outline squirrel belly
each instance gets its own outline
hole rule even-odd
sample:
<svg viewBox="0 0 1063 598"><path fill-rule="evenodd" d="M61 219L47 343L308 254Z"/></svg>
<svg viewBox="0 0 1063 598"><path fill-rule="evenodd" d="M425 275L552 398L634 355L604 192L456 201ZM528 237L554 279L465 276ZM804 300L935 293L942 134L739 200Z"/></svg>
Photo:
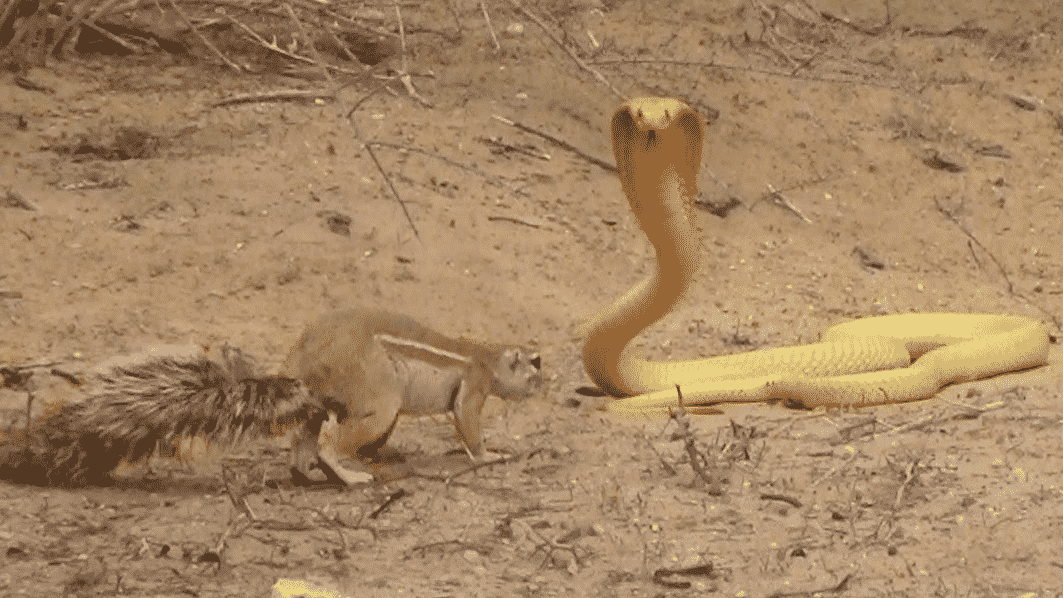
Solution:
<svg viewBox="0 0 1063 598"><path fill-rule="evenodd" d="M239 441L281 435L289 429L323 421L330 410L343 414L342 406L327 404L328 398L312 396L303 383L290 377L256 375L254 360L238 349L227 344L205 353L200 347L158 347L103 362L88 376L86 392L72 400L52 403L22 431L0 432L0 478L21 483L73 487L108 482L111 471L124 461L136 462L152 454L159 442L169 443L181 437L201 436L211 443L231 445Z"/></svg>

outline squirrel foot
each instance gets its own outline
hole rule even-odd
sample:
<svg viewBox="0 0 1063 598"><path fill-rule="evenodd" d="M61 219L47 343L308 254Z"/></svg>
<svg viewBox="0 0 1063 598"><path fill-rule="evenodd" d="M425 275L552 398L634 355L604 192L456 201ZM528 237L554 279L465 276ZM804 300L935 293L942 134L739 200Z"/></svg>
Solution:
<svg viewBox="0 0 1063 598"><path fill-rule="evenodd" d="M373 475L366 472L357 472L343 467L336 463L330 465L324 460L319 460L310 467L317 468L325 477L324 481L316 480L309 476L309 472L292 465L290 469L292 481L296 486L335 485L350 487L357 485L364 485L374 481Z"/></svg>
<svg viewBox="0 0 1063 598"><path fill-rule="evenodd" d="M325 475L325 483L343 486L351 486L373 482L373 476L365 472L350 471L340 465L338 456L319 443L321 428L326 420L321 418L309 422L304 428L297 430L292 440L292 448L290 472L294 483L298 486L310 486L322 483L310 477L310 471L316 467Z"/></svg>
<svg viewBox="0 0 1063 598"><path fill-rule="evenodd" d="M347 486L351 486L371 483L374 479L373 475L367 472L353 471L344 467L339 464L339 459L336 455L320 452L318 456L317 466L325 475L328 480L333 483L339 483Z"/></svg>
<svg viewBox="0 0 1063 598"><path fill-rule="evenodd" d="M511 455L504 453L482 449L482 453L478 454L471 451L466 447L465 452L472 463L477 464L498 462L507 459Z"/></svg>
<svg viewBox="0 0 1063 598"><path fill-rule="evenodd" d="M307 486L319 483L310 477L310 471L315 467L323 473L326 479L325 483L347 486L371 483L375 478L367 472L352 471L339 465L339 456L326 445L319 444L319 437L324 419L310 422L305 428L298 430L293 438L291 464L290 471L295 485Z"/></svg>

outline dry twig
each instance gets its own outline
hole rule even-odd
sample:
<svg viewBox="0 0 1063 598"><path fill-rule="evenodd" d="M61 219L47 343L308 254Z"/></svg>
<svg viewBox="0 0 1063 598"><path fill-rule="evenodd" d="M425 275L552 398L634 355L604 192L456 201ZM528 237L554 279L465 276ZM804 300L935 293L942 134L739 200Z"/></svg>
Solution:
<svg viewBox="0 0 1063 598"><path fill-rule="evenodd" d="M406 205L404 201L398 193L389 177L372 150L371 144L368 143L363 146L384 178L397 201L401 206L405 216L411 227L416 238L421 241L419 234Z"/></svg>
<svg viewBox="0 0 1063 598"><path fill-rule="evenodd" d="M515 8L538 25L548 37L572 58L581 68L594 76L596 80L603 84L619 98L623 99L625 96L598 71L592 68L558 38L539 17L527 10L521 3L516 0L508 0Z"/></svg>
<svg viewBox="0 0 1063 598"><path fill-rule="evenodd" d="M298 99L307 99L311 100L335 98L335 90L309 90L292 89L288 90L278 90L237 95L215 101L210 106L215 107L244 103L279 101Z"/></svg>
<svg viewBox="0 0 1063 598"><path fill-rule="evenodd" d="M281 47L277 43L267 41L251 28L226 13L221 13L228 21L241 29L256 42L266 49L281 55L287 58L316 66L320 66L315 60L289 51ZM364 72L345 68L326 62L322 62L327 70L354 76L364 76ZM357 62L357 58L350 51L344 43L333 33L331 29L326 27L326 31L331 35L335 43L339 45L353 62Z"/></svg>
<svg viewBox="0 0 1063 598"><path fill-rule="evenodd" d="M314 64L313 60L309 58L287 51L275 43L269 42L248 26L226 13L221 13L224 18L241 29L262 46L268 50L275 52L290 59L304 62L310 64Z"/></svg>
<svg viewBox="0 0 1063 598"><path fill-rule="evenodd" d="M335 84L326 62L323 59L305 28L294 12L290 4L284 2L284 6L290 18L299 32L304 42L309 48L315 59L315 63L319 68L325 78L330 84Z"/></svg>
<svg viewBox="0 0 1063 598"><path fill-rule="evenodd" d="M592 163L609 172L617 172L617 167L605 161L589 155L572 145L558 138L520 123L498 115L492 115L496 120L525 132L538 136L565 150L570 151L588 162Z"/></svg>
<svg viewBox="0 0 1063 598"><path fill-rule="evenodd" d="M942 206L935 197L934 201L937 210L959 228L962 233L972 242L984 251L996 265L1004 280L1009 294L1020 299L1036 308L1045 316L1051 320L1058 330L1063 328L1063 324L1056 315L1016 290L1006 270L995 254L982 244L978 238L960 222L958 218Z"/></svg>
<svg viewBox="0 0 1063 598"><path fill-rule="evenodd" d="M520 519L513 520L521 524L526 530L529 540L537 537L539 541L536 545L536 552L542 550L546 555L547 560L552 559L555 551L563 551L568 552L572 555L574 564L578 567L583 565L574 545L560 542L556 540L548 539L532 527L526 522Z"/></svg>
<svg viewBox="0 0 1063 598"><path fill-rule="evenodd" d="M506 221L538 229L539 228L550 228L541 222L536 222L512 216L492 215L487 217L487 221Z"/></svg>
<svg viewBox="0 0 1063 598"><path fill-rule="evenodd" d="M104 4L91 18L85 19L86 16L93 7L93 2L87 1L77 4L73 2L68 2L60 19L63 25L54 32L52 41L47 50L46 55L53 55L57 46L65 41L74 29L80 25L91 25L95 30L100 31L94 24L95 20L106 13L118 0L112 0ZM124 40L120 41L114 39L109 31L103 34L122 45L128 47ZM80 34L80 29L69 42L76 43L76 37ZM0 22L4 21L1 17Z"/></svg>
<svg viewBox="0 0 1063 598"><path fill-rule="evenodd" d="M480 0L479 4L483 14L486 24L494 45L496 52L500 51L501 47L487 11L484 0Z"/></svg>
<svg viewBox="0 0 1063 598"><path fill-rule="evenodd" d="M374 87L373 89L366 93L357 101L353 105L347 112L345 116L346 119L350 120L355 111L364 103L374 95L387 87L387 81Z"/></svg>
<svg viewBox="0 0 1063 598"><path fill-rule="evenodd" d="M894 512L900 509L903 496L905 490L916 477L918 473L918 469L920 458L915 458L909 465L906 470L906 478L897 491L893 508Z"/></svg>
<svg viewBox="0 0 1063 598"><path fill-rule="evenodd" d="M396 1L394 5L399 29L401 46L402 60L402 69L398 72L400 81L407 90L408 94L427 108L432 109L433 105L420 95L413 85L412 80L408 70L408 59L406 43L404 23L401 14L399 3Z"/></svg>
<svg viewBox="0 0 1063 598"><path fill-rule="evenodd" d="M835 468L833 467L827 472L815 480L811 485L812 489L831 477L845 470L853 463L860 453L859 451L850 447L845 448L850 451L850 457L839 467Z"/></svg>
<svg viewBox="0 0 1063 598"><path fill-rule="evenodd" d="M242 67L231 60L227 57L195 27L184 13L177 5L175 0L169 0L170 4L184 25L190 29L210 51L220 58L224 63L238 73L243 73Z"/></svg>
<svg viewBox="0 0 1063 598"><path fill-rule="evenodd" d="M780 205L786 208L810 225L814 222L804 215L780 190L776 190L772 185L768 184L767 188L769 192L768 196L776 205Z"/></svg>
<svg viewBox="0 0 1063 598"><path fill-rule="evenodd" d="M400 488L400 489L392 493L373 511L366 517L369 519L375 519L397 501L408 495L408 492Z"/></svg>
<svg viewBox="0 0 1063 598"><path fill-rule="evenodd" d="M773 592L766 597L771 598L811 597L829 593L837 593L845 590L849 581L853 577L854 573L847 573L838 583L828 587L802 590L789 590Z"/></svg>
<svg viewBox="0 0 1063 598"><path fill-rule="evenodd" d="M692 467L696 474L707 486L706 492L713 496L723 496L723 489L720 480L706 472L707 458L697 450L694 434L690 431L690 422L684 405L680 386L676 384L678 399L678 408L670 414L671 420L675 421L678 429L671 439L682 441Z"/></svg>
<svg viewBox="0 0 1063 598"><path fill-rule="evenodd" d="M251 522L256 522L258 519L249 504L244 493L238 490L232 478L232 473L228 464L223 464L222 471L223 483L226 489L226 492L231 502L236 509ZM230 458L228 461L233 462L238 460ZM240 459L239 460L246 461L246 459Z"/></svg>
<svg viewBox="0 0 1063 598"><path fill-rule="evenodd" d="M449 165L462 170L473 173L485 179L488 184L499 187L506 187L503 183L492 177L476 167L447 157L442 155L419 148L383 141L373 141L366 144L376 147L385 147L397 150L401 152L412 152L421 154L441 161Z"/></svg>

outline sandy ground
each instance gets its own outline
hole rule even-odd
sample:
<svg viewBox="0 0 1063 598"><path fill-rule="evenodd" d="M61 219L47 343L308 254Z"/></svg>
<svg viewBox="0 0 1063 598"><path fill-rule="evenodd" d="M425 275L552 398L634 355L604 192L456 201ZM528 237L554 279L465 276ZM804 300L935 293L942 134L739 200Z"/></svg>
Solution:
<svg viewBox="0 0 1063 598"><path fill-rule="evenodd" d="M331 100L211 106L232 94L313 85L275 75L238 77L218 66L95 56L73 58L27 74L51 94L17 87L11 74L0 75L0 110L25 117L0 119L0 182L37 208L0 207L0 364L58 361L74 372L113 355L158 343L236 343L274 370L307 321L320 312L356 304L388 305L454 335L529 344L542 352L548 381L541 396L522 403L490 402L485 415L488 445L516 458L449 479L466 467L446 418L403 418L390 443L407 461L378 471L385 482L349 491L292 489L285 481L283 444L259 443L239 462L227 493L217 457L182 464L162 459L121 470L116 486L69 491L0 484L0 594L265 596L278 578L309 579L349 596L809 596L817 590L840 596L1063 596L1063 444L1058 353L1047 368L944 389L935 400L843 413L807 412L760 404L693 419L692 428L717 484L701 483L667 422L628 423L601 410L606 400L575 392L588 384L579 356L578 323L650 272L652 253L629 213L615 174L491 117L499 115L561 138L589 155L612 162L607 121L620 101L507 2L486 2L497 30L524 24L495 51L477 2L408 6L409 72L430 109L409 96L398 80L345 115L379 80L355 81ZM723 218L699 209L708 261L686 301L642 338L648 356L686 358L808 342L833 323L878 314L930 311L1010 313L1041 318L1057 335L1063 306L1060 256L1063 14L1048 3L890 1L851 3L810 0L832 18L799 20L780 8L731 1L546 3L534 9L557 19L567 43L625 95L681 95L709 121L700 181L702 202L741 202ZM54 150L84 139L112 140L124 126L148 132L159 140L150 158L81 160ZM69 397L70 384L43 371L34 378L43 400ZM410 213L411 225L364 144L368 142ZM0 404L18 414L26 394L3 389ZM232 494L245 497L257 521L237 517ZM349 235L333 225L337 213L349 217ZM529 150L495 152L489 140Z"/></svg>

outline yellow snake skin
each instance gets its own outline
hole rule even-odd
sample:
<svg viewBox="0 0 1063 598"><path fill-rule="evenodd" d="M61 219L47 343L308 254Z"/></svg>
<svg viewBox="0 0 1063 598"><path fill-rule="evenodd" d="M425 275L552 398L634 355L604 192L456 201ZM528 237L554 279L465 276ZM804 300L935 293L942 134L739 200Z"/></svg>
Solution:
<svg viewBox="0 0 1063 598"><path fill-rule="evenodd" d="M930 398L944 386L1046 364L1050 341L1047 329L1037 320L1018 316L936 313L891 315L861 319L829 328L819 343L682 362L651 362L635 357L627 346L636 335L674 309L700 266L700 230L695 227L692 213L704 131L698 115L684 103L670 98L643 98L629 101L618 109L612 120L613 144L621 182L634 215L657 252L655 272L584 324L584 364L590 378L601 388L618 399L610 404L610 411L634 418L666 416L678 406L677 385L681 390L685 407L697 409L720 403L742 403L789 399L811 408L819 406L869 406Z"/></svg>

